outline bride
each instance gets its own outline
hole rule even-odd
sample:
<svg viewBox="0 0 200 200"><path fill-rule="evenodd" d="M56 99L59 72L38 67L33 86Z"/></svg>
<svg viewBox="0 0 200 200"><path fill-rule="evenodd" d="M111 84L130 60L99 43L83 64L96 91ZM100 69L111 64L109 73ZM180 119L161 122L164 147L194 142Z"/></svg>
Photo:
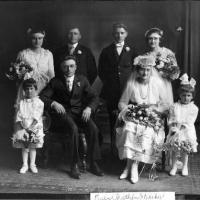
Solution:
<svg viewBox="0 0 200 200"><path fill-rule="evenodd" d="M134 183L138 182L139 178L138 173L138 166L139 162L153 164L162 154L156 155L153 146L155 142L158 146L163 144L165 135L163 126L159 127L159 131L155 131L153 127L148 127L129 121L124 120L123 126L116 129L116 145L118 149L119 158L128 160L126 166L123 172L120 176L120 179L125 179L130 175L130 181ZM163 82L158 78L152 75L152 69L155 65L155 59L151 56L145 55L136 57L134 61L135 69L127 83L127 85L122 95L118 105L120 112L118 119L123 120L124 111L129 107L130 107L130 103L140 105L145 105L153 110L159 111L161 113L165 111L168 107L168 104L164 104L165 96L165 91L163 91Z"/></svg>

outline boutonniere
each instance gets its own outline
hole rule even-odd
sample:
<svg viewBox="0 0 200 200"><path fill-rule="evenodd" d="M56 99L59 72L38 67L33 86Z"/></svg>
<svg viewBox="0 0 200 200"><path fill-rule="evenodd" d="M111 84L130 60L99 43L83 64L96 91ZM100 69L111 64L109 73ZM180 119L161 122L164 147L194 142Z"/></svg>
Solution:
<svg viewBox="0 0 200 200"><path fill-rule="evenodd" d="M77 54L82 54L82 52L83 51L79 50L78 49Z"/></svg>
<svg viewBox="0 0 200 200"><path fill-rule="evenodd" d="M80 87L80 82L77 82L77 86Z"/></svg>
<svg viewBox="0 0 200 200"><path fill-rule="evenodd" d="M125 49L128 53L130 51L130 47L126 46Z"/></svg>

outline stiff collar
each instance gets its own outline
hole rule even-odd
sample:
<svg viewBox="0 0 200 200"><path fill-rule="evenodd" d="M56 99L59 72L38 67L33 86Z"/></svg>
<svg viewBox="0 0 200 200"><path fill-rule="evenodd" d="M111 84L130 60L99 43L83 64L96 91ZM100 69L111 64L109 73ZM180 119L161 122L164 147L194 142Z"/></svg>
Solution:
<svg viewBox="0 0 200 200"><path fill-rule="evenodd" d="M120 43L115 43L117 42L114 43L116 47L123 47L125 43L124 41Z"/></svg>
<svg viewBox="0 0 200 200"><path fill-rule="evenodd" d="M68 47L71 48L76 48L78 45L78 43L74 43L76 44L68 44Z"/></svg>
<svg viewBox="0 0 200 200"><path fill-rule="evenodd" d="M71 81L69 82L73 83L75 75L74 75L70 77L64 76L66 81Z"/></svg>

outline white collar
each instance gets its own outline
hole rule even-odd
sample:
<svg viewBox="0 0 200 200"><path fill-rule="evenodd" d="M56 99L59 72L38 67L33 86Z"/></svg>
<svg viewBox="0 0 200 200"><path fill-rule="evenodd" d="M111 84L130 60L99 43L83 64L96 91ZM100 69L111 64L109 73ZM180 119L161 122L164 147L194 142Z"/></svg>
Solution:
<svg viewBox="0 0 200 200"><path fill-rule="evenodd" d="M115 45L121 47L123 47L125 42L124 41L120 43L115 42Z"/></svg>
<svg viewBox="0 0 200 200"><path fill-rule="evenodd" d="M78 43L74 43L76 44L68 44L68 47L71 47L76 48L78 45Z"/></svg>
<svg viewBox="0 0 200 200"><path fill-rule="evenodd" d="M65 76L65 79L71 82L71 84L74 80L75 75L74 75L70 77Z"/></svg>

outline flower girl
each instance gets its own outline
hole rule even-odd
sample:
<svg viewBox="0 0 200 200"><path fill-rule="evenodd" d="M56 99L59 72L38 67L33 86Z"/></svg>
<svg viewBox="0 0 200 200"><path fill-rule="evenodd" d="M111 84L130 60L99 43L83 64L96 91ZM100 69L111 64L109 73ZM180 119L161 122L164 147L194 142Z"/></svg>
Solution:
<svg viewBox="0 0 200 200"><path fill-rule="evenodd" d="M23 174L27 172L28 170L28 158L30 154L30 170L34 173L38 173L38 170L35 164L36 156L36 148L41 148L43 145L43 139L44 135L43 130L42 117L44 108L44 104L43 103L36 94L37 89L37 85L35 80L31 78L24 81L22 87L23 87L24 97L25 98L21 99L19 105L17 109L17 113L15 123L15 129L14 134L12 138L13 143L13 147L18 148L22 148L22 156L23 164L21 170L20 168L20 173Z"/></svg>
<svg viewBox="0 0 200 200"><path fill-rule="evenodd" d="M189 75L185 74L180 77L181 83L180 81L180 86L178 91L179 93L179 101L175 103L170 109L169 119L168 124L169 122L169 133L167 139L167 143L171 151L172 159L172 168L170 172L171 177L175 175L177 171L177 162L179 157L181 157L183 162L182 173L183 177L188 175L188 157L189 153L193 152L197 152L197 145L198 145L196 136L196 132L194 124L198 114L198 108L192 100L193 98L196 81L192 78L188 81L188 76Z"/></svg>

